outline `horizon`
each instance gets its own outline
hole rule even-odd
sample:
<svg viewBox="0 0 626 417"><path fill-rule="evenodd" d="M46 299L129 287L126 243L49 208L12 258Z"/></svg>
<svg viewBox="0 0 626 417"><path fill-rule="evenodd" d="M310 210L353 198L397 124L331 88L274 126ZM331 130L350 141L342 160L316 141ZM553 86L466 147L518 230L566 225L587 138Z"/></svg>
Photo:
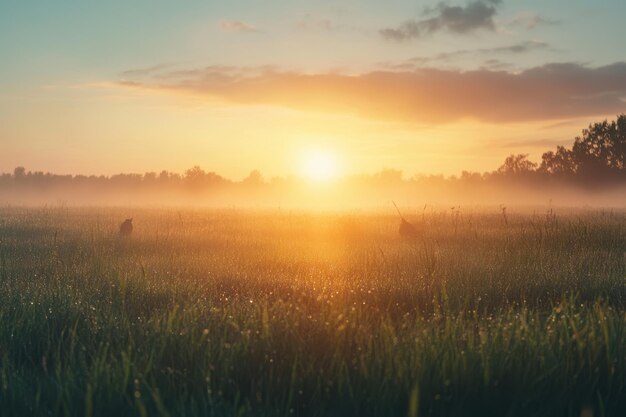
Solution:
<svg viewBox="0 0 626 417"><path fill-rule="evenodd" d="M0 2L0 47L6 57L0 68L0 172L10 172L18 165L36 171L109 176L126 172L181 172L192 166L208 167L226 178L244 178L256 168L267 178L305 175L320 182L395 168L411 178L416 175L460 176L461 172L492 172L512 153L522 153L539 163L542 153L570 143L588 125L626 111L626 59L619 43L626 33L619 22L626 9L624 2L612 1L598 5L592 2L516 2L493 0L377 3L276 1L269 4L250 1L213 4L193 2L183 5L146 3L85 5L69 1L40 5Z"/></svg>
<svg viewBox="0 0 626 417"><path fill-rule="evenodd" d="M620 144L623 138L626 115L622 113L613 120L605 120L593 123L581 130L581 135L575 137L571 146L558 145L556 149L547 150L541 154L541 162L536 162L529 158L529 154L510 153L497 169L480 171L462 170L460 174L408 173L393 167L384 167L376 171L348 173L341 171L341 165L335 154L319 149L311 149L300 154L300 164L297 172L267 177L257 168L250 170L247 175L238 179L226 176L210 169L206 172L203 166L195 165L178 172L161 169L143 172L133 171L108 174L54 172L28 169L18 164L11 172L0 172L0 176L10 177L43 175L57 177L112 179L121 176L137 176L144 180L186 179L195 173L202 176L215 175L219 180L227 183L272 184L276 182L298 182L304 185L328 186L354 180L371 180L385 177L400 181L439 180L453 181L459 179L483 179L504 174L510 177L531 174L536 174L579 185L590 184L600 185L600 180L611 180L605 187L615 187L623 179L624 167L624 154Z"/></svg>

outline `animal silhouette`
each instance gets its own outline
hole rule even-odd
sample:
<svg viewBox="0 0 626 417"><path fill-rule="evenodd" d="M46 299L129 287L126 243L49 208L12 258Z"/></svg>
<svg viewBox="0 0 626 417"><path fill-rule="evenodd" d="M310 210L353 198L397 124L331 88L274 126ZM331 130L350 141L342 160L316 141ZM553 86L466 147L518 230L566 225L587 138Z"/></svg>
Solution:
<svg viewBox="0 0 626 417"><path fill-rule="evenodd" d="M132 222L133 218L129 218L124 221L120 226L119 234L122 236L128 236L132 233L133 229L133 225Z"/></svg>
<svg viewBox="0 0 626 417"><path fill-rule="evenodd" d="M404 219L401 219L401 222L399 228L399 235L403 238L413 238L417 237L418 233L416 227L412 224Z"/></svg>
<svg viewBox="0 0 626 417"><path fill-rule="evenodd" d="M398 232L401 238L410 239L417 238L418 234L417 228L411 223L406 220L402 215L399 209L394 201L392 202L396 209L400 217L401 221L399 227Z"/></svg>

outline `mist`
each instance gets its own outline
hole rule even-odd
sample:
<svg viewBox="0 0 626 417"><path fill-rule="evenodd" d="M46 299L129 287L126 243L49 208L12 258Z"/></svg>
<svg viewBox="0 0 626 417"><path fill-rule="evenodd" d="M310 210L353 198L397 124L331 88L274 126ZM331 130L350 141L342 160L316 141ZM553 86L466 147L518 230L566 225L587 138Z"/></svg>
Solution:
<svg viewBox="0 0 626 417"><path fill-rule="evenodd" d="M314 183L301 178L274 178L266 182L258 172L242 181L236 182L195 168L195 177L168 173L157 177L150 174L128 174L109 177L56 176L51 174L29 173L14 175L5 174L0 179L0 204L24 206L56 205L81 206L183 206L219 208L232 207L252 209L319 210L390 210L392 200L401 206L421 210L431 206L521 206L626 207L626 185L623 181L581 182L534 173L516 174L466 174L460 177L429 176L404 178L401 171L387 170L368 175L351 176L323 183Z"/></svg>

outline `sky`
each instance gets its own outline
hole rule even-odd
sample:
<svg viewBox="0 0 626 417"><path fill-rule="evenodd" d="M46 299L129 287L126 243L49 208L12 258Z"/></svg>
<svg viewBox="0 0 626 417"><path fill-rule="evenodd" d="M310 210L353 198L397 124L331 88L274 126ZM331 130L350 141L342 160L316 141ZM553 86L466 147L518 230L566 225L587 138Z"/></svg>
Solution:
<svg viewBox="0 0 626 417"><path fill-rule="evenodd" d="M0 172L11 172L15 166L58 173L105 174L170 170L178 173L195 165L237 180L257 168L266 177L296 175L311 162L311 155L331 155L338 174L369 173L388 168L402 170L407 177L419 174L459 175L462 171L494 171L510 153L527 153L538 162L543 152L571 142L587 124L626 112L626 25L626 3L622 0L478 0L442 1L374 0L308 1L115 1L103 2L63 1L45 2L0 0Z"/></svg>

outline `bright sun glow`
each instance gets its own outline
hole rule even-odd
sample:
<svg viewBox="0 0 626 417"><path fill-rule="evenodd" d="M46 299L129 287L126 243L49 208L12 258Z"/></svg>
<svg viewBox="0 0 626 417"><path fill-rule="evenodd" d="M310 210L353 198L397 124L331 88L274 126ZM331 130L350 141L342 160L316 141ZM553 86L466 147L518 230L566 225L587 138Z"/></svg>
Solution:
<svg viewBox="0 0 626 417"><path fill-rule="evenodd" d="M301 168L304 176L311 181L318 183L323 183L328 182L336 178L337 174L337 161L335 155L326 151L316 150L307 152L303 159Z"/></svg>

